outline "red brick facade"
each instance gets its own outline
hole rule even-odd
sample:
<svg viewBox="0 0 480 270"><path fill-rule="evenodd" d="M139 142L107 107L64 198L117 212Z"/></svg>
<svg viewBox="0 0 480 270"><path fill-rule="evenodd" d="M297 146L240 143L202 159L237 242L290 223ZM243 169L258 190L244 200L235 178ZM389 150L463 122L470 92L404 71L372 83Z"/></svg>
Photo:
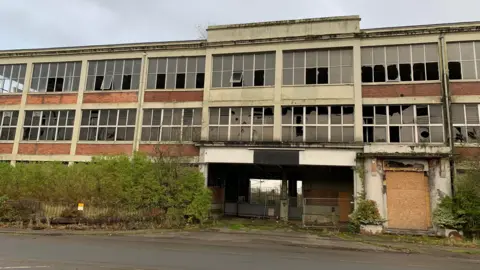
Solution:
<svg viewBox="0 0 480 270"><path fill-rule="evenodd" d="M128 103L137 102L138 100L138 91L126 91L122 92L116 92L112 93L108 92L103 92L85 93L83 97L83 103Z"/></svg>
<svg viewBox="0 0 480 270"><path fill-rule="evenodd" d="M71 144L69 143L21 143L19 145L18 154L33 155L66 155L70 154L70 150Z"/></svg>
<svg viewBox="0 0 480 270"><path fill-rule="evenodd" d="M20 104L22 96L20 95L0 95L0 105L13 105Z"/></svg>
<svg viewBox="0 0 480 270"><path fill-rule="evenodd" d="M480 82L451 82L450 85L450 89L451 95L480 95Z"/></svg>
<svg viewBox="0 0 480 270"><path fill-rule="evenodd" d="M442 95L440 83L415 83L413 84L390 84L368 85L362 85L362 92L363 98L383 98L406 97L411 97L434 96L440 96Z"/></svg>
<svg viewBox="0 0 480 270"><path fill-rule="evenodd" d="M13 143L0 143L0 154L11 154L12 152L13 147Z"/></svg>
<svg viewBox="0 0 480 270"><path fill-rule="evenodd" d="M132 154L133 144L77 144L76 155L89 155L93 156L98 155L118 155L123 154L130 155Z"/></svg>
<svg viewBox="0 0 480 270"><path fill-rule="evenodd" d="M27 104L76 104L77 102L77 94L75 93L64 93L60 94L31 94L27 95Z"/></svg>
<svg viewBox="0 0 480 270"><path fill-rule="evenodd" d="M199 101L203 101L203 91L145 91L144 102L182 102Z"/></svg>
<svg viewBox="0 0 480 270"><path fill-rule="evenodd" d="M472 158L478 158L480 155L480 147L455 147L454 150L455 155L459 156L458 157L467 159Z"/></svg>
<svg viewBox="0 0 480 270"><path fill-rule="evenodd" d="M166 156L182 156L186 157L199 156L199 148L194 145L188 144L162 144L158 145L146 144L141 144L138 151L147 153L151 155L155 154L159 151Z"/></svg>

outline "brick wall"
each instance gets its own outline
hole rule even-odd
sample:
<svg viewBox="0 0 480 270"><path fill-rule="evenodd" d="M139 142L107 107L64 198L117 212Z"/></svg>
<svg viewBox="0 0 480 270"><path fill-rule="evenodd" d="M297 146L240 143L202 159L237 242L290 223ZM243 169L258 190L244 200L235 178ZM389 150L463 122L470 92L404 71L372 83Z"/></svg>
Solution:
<svg viewBox="0 0 480 270"><path fill-rule="evenodd" d="M450 91L452 95L480 95L480 82L451 82L450 85Z"/></svg>
<svg viewBox="0 0 480 270"><path fill-rule="evenodd" d="M199 101L203 101L203 91L145 91L144 102L180 102Z"/></svg>
<svg viewBox="0 0 480 270"><path fill-rule="evenodd" d="M474 158L478 158L480 155L480 147L455 147L454 150L454 154L460 157L461 158L467 158L465 159Z"/></svg>
<svg viewBox="0 0 480 270"><path fill-rule="evenodd" d="M77 102L77 94L75 93L65 93L61 94L29 94L27 97L27 104L76 104Z"/></svg>
<svg viewBox="0 0 480 270"><path fill-rule="evenodd" d="M107 92L103 92L85 93L83 97L83 103L128 103L137 102L138 100L138 91L127 91L123 92L117 92L111 93Z"/></svg>
<svg viewBox="0 0 480 270"><path fill-rule="evenodd" d="M70 147L71 147L70 143L22 143L20 144L19 145L18 154L35 155L66 155L70 154Z"/></svg>
<svg viewBox="0 0 480 270"><path fill-rule="evenodd" d="M20 95L0 95L0 105L13 105L20 104L22 96Z"/></svg>
<svg viewBox="0 0 480 270"><path fill-rule="evenodd" d="M382 97L386 98L399 97L408 97L431 96L440 96L442 95L440 83L428 83L420 84L414 83L416 84L388 84L382 85L362 85L362 94L364 98L371 98Z"/></svg>
<svg viewBox="0 0 480 270"><path fill-rule="evenodd" d="M146 144L140 144L139 151L152 155L156 153L157 149L165 155L168 156L182 156L186 157L199 156L199 148L194 145L188 144L162 144L158 145Z"/></svg>
<svg viewBox="0 0 480 270"><path fill-rule="evenodd" d="M13 147L13 143L0 143L0 153L3 154L11 154L12 152Z"/></svg>
<svg viewBox="0 0 480 270"><path fill-rule="evenodd" d="M133 145L131 144L77 144L76 153L76 155L115 155L124 154L131 155L132 153Z"/></svg>

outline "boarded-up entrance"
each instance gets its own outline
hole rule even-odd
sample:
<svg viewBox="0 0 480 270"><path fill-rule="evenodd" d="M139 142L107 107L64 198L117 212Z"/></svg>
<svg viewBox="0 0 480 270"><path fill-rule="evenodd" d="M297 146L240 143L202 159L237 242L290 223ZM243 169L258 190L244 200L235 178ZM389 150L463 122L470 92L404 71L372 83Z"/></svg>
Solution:
<svg viewBox="0 0 480 270"><path fill-rule="evenodd" d="M387 171L386 174L387 198L388 218L388 227L396 229L409 229L426 230L431 226L430 213L430 205L428 179L424 174L424 172L412 171Z"/></svg>

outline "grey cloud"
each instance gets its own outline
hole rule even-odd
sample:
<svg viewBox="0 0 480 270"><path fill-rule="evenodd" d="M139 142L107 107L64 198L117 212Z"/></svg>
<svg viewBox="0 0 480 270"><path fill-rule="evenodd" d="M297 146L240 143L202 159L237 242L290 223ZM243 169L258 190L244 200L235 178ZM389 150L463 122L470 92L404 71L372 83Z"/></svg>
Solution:
<svg viewBox="0 0 480 270"><path fill-rule="evenodd" d="M15 1L4 1L0 10L0 23L3 27L0 36L0 49L51 47L83 45L194 39L200 37L196 28L214 24L223 24L333 16L358 14L362 16L361 28L479 20L480 0L458 0L454 1L438 0L405 0L401 1L369 0L235 0L178 0L174 1L157 0L17 0Z"/></svg>

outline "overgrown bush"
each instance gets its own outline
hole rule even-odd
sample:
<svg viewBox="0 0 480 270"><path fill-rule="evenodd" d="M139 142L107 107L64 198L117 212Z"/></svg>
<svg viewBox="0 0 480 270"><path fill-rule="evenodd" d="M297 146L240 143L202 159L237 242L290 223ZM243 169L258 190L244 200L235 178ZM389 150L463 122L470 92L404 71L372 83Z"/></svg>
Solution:
<svg viewBox="0 0 480 270"><path fill-rule="evenodd" d="M381 216L378 209L376 202L372 200L362 200L364 199L358 201L357 207L354 212L350 215L350 219L351 225L349 226L354 226L358 227L361 225L382 225L385 221Z"/></svg>
<svg viewBox="0 0 480 270"><path fill-rule="evenodd" d="M480 232L480 171L475 169L467 172L466 174L458 178L455 184L455 197L444 197L435 211L433 221L438 227L450 229L459 229L464 231L467 235Z"/></svg>
<svg viewBox="0 0 480 270"><path fill-rule="evenodd" d="M158 155L153 159L142 154L136 154L132 157L122 156L95 158L92 162L75 164L69 167L59 163L41 163L17 164L14 168L8 164L0 164L0 195L6 196L9 200L18 201L24 199L33 200L50 205L75 205L80 202L84 203L86 208L108 209L120 213L143 213L147 216L150 210L155 209L159 213L176 212L187 219L203 222L208 216L211 199L210 191L204 184L204 177L197 168L185 165L177 160ZM4 207L0 200L0 210ZM0 212L0 217L4 215Z"/></svg>

